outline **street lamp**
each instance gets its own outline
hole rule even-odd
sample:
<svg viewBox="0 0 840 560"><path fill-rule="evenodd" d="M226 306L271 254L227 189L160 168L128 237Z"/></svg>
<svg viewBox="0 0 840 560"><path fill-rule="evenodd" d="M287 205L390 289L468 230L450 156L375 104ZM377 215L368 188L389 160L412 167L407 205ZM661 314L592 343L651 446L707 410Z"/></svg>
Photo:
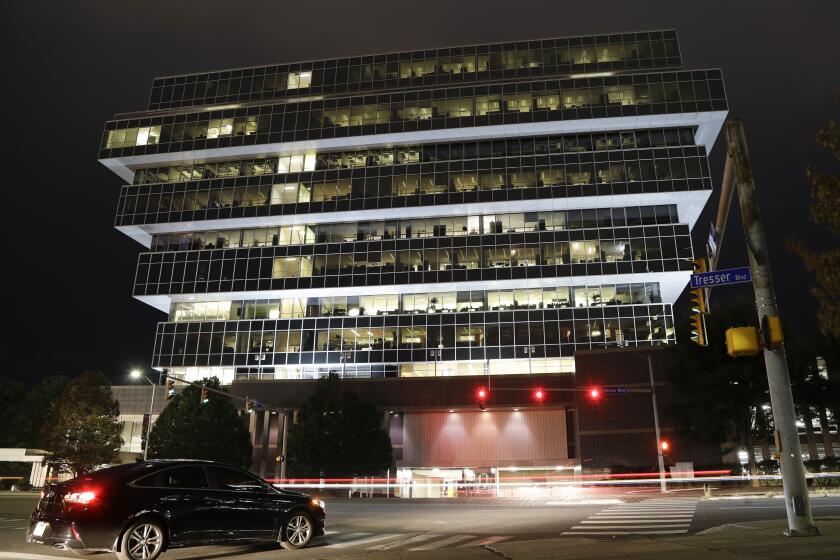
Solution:
<svg viewBox="0 0 840 560"><path fill-rule="evenodd" d="M340 356L340 360L342 364L342 378L346 378L346 362L354 357L352 352L343 352Z"/></svg>
<svg viewBox="0 0 840 560"><path fill-rule="evenodd" d="M130 373L131 377L136 379L139 378L143 378L152 385L152 391L149 409L148 420L146 431L146 443L143 454L143 459L146 460L148 455L148 451L150 444L150 433L152 421L152 417L155 394L156 385L162 383L163 371L159 372L158 384L156 384L145 375L142 370L134 369Z"/></svg>
<svg viewBox="0 0 840 560"><path fill-rule="evenodd" d="M661 434L659 421L654 379L654 374L652 356L649 354L634 353L634 355L642 359L646 359L648 364L652 402L654 421L657 453L660 478L660 484L662 493L667 492L665 473L664 460Z"/></svg>
<svg viewBox="0 0 840 560"><path fill-rule="evenodd" d="M434 362L434 376L437 377L437 365L438 361L441 357L441 353L443 346L441 342L437 348L429 351L429 355L433 358Z"/></svg>
<svg viewBox="0 0 840 560"><path fill-rule="evenodd" d="M535 346L526 346L524 347L523 348L523 352L527 353L528 357L529 371L529 375L532 374L532 364L531 359L532 355L535 350Z"/></svg>

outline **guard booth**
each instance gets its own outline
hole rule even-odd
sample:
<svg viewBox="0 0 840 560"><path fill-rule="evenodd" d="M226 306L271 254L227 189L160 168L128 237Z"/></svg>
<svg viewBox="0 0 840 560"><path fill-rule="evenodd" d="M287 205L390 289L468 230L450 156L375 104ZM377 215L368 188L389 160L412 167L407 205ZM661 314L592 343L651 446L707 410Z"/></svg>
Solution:
<svg viewBox="0 0 840 560"><path fill-rule="evenodd" d="M44 459L48 452L42 450L19 448L0 448L0 463L31 463L31 468L28 482L32 487L39 488L43 487L46 480L48 468L44 463ZM21 482L26 481L23 476Z"/></svg>

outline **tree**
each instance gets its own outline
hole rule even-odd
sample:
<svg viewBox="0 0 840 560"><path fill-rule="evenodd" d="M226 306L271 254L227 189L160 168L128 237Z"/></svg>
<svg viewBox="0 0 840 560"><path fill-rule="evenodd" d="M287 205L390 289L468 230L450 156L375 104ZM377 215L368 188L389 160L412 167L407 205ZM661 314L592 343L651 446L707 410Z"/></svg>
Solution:
<svg viewBox="0 0 840 560"><path fill-rule="evenodd" d="M769 401L766 375L762 356L733 359L726 354L725 331L729 327L756 326L755 306L748 300L740 300L730 305L722 306L706 317L708 347L700 347L690 342L679 344L675 350L679 356L669 376L673 386L680 395L679 405L666 412L682 432L698 440L728 444L747 450L751 474L757 473L754 449L756 437L766 438L770 427L761 407ZM687 318L681 323L688 324Z"/></svg>
<svg viewBox="0 0 840 560"><path fill-rule="evenodd" d="M183 458L219 461L247 468L251 465L252 451L248 429L243 418L228 398L210 391L208 403L200 403L201 388L191 384L173 398L153 425L149 439L149 458ZM220 389L220 381L215 377L204 379L200 382L210 388Z"/></svg>
<svg viewBox="0 0 840 560"><path fill-rule="evenodd" d="M840 237L840 175L823 173L812 165L807 168L806 174L811 187L811 217L814 222L828 230L836 238L833 243L829 241L826 245L834 248L819 252L811 252L800 242L789 239L788 246L801 257L808 271L814 275L815 284L811 289L811 293L818 303L818 323L822 332L836 338L840 337ZM840 124L831 120L826 127L819 130L816 137L817 143L831 152L840 161Z"/></svg>
<svg viewBox="0 0 840 560"><path fill-rule="evenodd" d="M810 460L818 458L817 445L813 424L816 418L819 422L823 438L825 456L834 457L831 441L828 409L832 407L831 395L836 394L838 387L835 380L821 377L818 367L818 357L825 358L838 343L823 336L807 336L795 335L786 338L785 344L793 395L804 424Z"/></svg>
<svg viewBox="0 0 840 560"><path fill-rule="evenodd" d="M28 394L18 395L15 400L0 416L0 425L5 427L2 433L3 438L0 442L0 447L15 447L40 449L44 447L42 434L44 426L49 418L56 403L60 402L60 397L70 381L66 376L51 376L40 381L30 390ZM0 394L5 394L5 389L0 388Z"/></svg>
<svg viewBox="0 0 840 560"><path fill-rule="evenodd" d="M50 452L49 462L63 471L69 471L78 476L89 472L99 465L106 464L115 459L123 443L121 436L122 426L119 420L119 404L113 397L109 382L101 372L84 372L80 377L73 379L63 391L55 404L43 429L42 436L45 449Z"/></svg>
<svg viewBox="0 0 840 560"><path fill-rule="evenodd" d="M346 390L341 379L332 373L326 378L319 380L317 390L301 407L297 424L292 425L289 431L289 470L295 476L348 477L383 473L390 466L392 451L389 435L381 428L381 416L373 406L360 400L356 393Z"/></svg>
<svg viewBox="0 0 840 560"><path fill-rule="evenodd" d="M18 425L13 421L15 408L21 401L25 400L26 392L24 386L17 381L4 377L0 377L0 426L2 426L2 430L0 430L0 447L20 447L18 443L20 439L18 431Z"/></svg>

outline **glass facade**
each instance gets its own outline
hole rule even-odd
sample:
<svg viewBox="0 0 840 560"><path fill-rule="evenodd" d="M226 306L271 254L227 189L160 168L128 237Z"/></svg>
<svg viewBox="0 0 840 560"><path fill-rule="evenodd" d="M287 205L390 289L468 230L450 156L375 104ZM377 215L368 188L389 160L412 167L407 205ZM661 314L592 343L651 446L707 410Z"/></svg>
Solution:
<svg viewBox="0 0 840 560"><path fill-rule="evenodd" d="M691 130L667 129L640 133L618 131L607 136L581 135L553 138L522 138L510 141L435 146L434 153L440 154L441 160L403 164L358 166L345 168L123 186L117 212L117 225L163 223L292 214L320 214L353 210L384 209L506 201L568 198L699 190L710 190L712 186L705 148L687 143ZM635 148L637 139L663 147ZM619 143L617 148L607 149L611 141ZM601 139L605 150L594 149ZM345 160L353 159L350 153L342 155Z"/></svg>
<svg viewBox="0 0 840 560"><path fill-rule="evenodd" d="M609 208L462 216L447 216L381 221L300 224L287 226L158 234L153 237L151 247L152 251L166 251L310 244L314 243L430 237L562 230L678 223L677 207L672 205L622 208Z"/></svg>
<svg viewBox="0 0 840 560"><path fill-rule="evenodd" d="M245 108L110 121L106 125L99 157L104 158L279 143L446 129L459 129L497 125L530 124L539 122L684 113L727 109L721 73L718 69L545 81L520 82L456 88L402 91L375 95L294 102Z"/></svg>
<svg viewBox="0 0 840 560"><path fill-rule="evenodd" d="M331 94L371 90L471 82L502 78L531 77L578 72L599 72L646 68L679 66L681 62L675 30L553 39L489 45L481 45L326 60L238 69L234 70L158 78L154 80L148 106L149 110L205 105L259 101L310 94Z"/></svg>
<svg viewBox="0 0 840 560"><path fill-rule="evenodd" d="M646 273L691 270L692 249L688 226L670 225L475 235L300 245L142 253L139 258L135 282L135 295L158 295L260 290L301 290L326 288L404 285L570 277L592 275Z"/></svg>
<svg viewBox="0 0 840 560"><path fill-rule="evenodd" d="M673 344L672 305L692 268L691 226L712 188L707 157L715 121L728 109L720 69L684 70L674 30L480 45L305 62L160 78L154 80L147 113L106 123L99 159L130 181L120 192L115 226L149 246L138 258L133 294L169 314L156 331L153 364L193 378L218 374L226 384L236 379L315 379L332 371L346 377L414 377L570 373L576 350Z"/></svg>

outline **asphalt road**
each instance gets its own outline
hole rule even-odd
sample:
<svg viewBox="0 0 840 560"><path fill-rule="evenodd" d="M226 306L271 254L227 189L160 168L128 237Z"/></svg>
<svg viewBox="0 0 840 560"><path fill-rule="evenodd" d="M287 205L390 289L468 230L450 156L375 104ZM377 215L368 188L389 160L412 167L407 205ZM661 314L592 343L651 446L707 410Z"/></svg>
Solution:
<svg viewBox="0 0 840 560"><path fill-rule="evenodd" d="M610 539L641 536L693 534L722 524L762 520L784 519L785 511L782 499L765 499L700 501L695 497L649 494L631 498L624 495L624 503L576 505L566 501L553 500L494 500L410 501L397 499L385 500L331 500L327 502L328 534L304 551L279 551L275 548L233 547L206 547L173 551L164 556L168 559L231 558L263 559L272 558L329 558L372 551L395 550L428 551L431 558L436 550L563 535ZM38 496L0 494L0 560L13 558L18 560L77 557L72 554L23 543L26 520ZM811 500L815 517L840 517L840 497L815 498ZM109 558L102 554L93 558Z"/></svg>

